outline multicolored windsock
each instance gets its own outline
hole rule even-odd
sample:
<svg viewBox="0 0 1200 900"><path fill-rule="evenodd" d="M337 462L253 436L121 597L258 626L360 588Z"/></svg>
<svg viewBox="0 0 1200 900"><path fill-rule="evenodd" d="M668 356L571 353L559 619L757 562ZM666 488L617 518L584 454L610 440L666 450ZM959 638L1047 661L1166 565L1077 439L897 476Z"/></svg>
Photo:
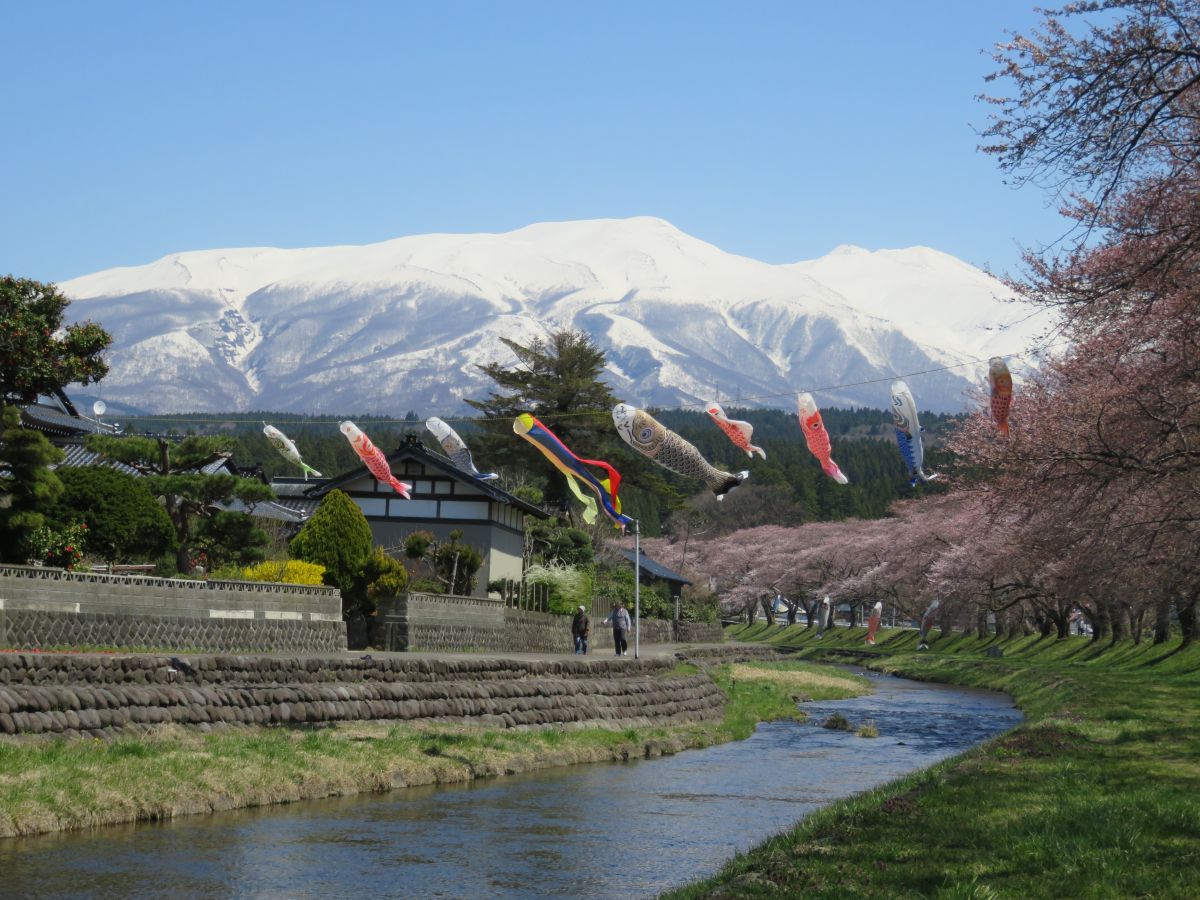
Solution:
<svg viewBox="0 0 1200 900"><path fill-rule="evenodd" d="M618 434L637 451L661 465L679 474L704 481L718 498L722 499L731 490L744 482L749 476L748 470L733 474L717 469L707 462L694 446L678 435L663 426L647 413L624 403L615 405L612 414Z"/></svg>
<svg viewBox="0 0 1200 900"><path fill-rule="evenodd" d="M264 422L263 434L271 445L287 460L303 470L305 481L310 473L318 478L323 477L321 473L310 466L304 463L296 446L284 433L275 427Z"/></svg>
<svg viewBox="0 0 1200 900"><path fill-rule="evenodd" d="M809 450L818 460L824 473L840 484L848 484L848 479L831 457L831 441L815 401L810 393L802 392L797 397L798 418Z"/></svg>
<svg viewBox="0 0 1200 900"><path fill-rule="evenodd" d="M763 449L752 444L753 427L750 423L740 420L730 420L718 402L710 401L706 406L706 411L717 425L730 439L733 444L744 451L752 458L756 452L761 458L765 459L766 455Z"/></svg>
<svg viewBox="0 0 1200 900"><path fill-rule="evenodd" d="M1009 413L1013 396L1013 383L1011 373L1002 357L994 357L989 360L989 368L988 377L990 393L990 406L992 419L1003 437L1009 437Z"/></svg>
<svg viewBox="0 0 1200 900"><path fill-rule="evenodd" d="M480 473L475 465L470 451L455 430L438 417L434 416L426 420L426 427L432 433L439 443L443 451L455 467L482 481L491 480L498 478L498 473Z"/></svg>
<svg viewBox="0 0 1200 900"><path fill-rule="evenodd" d="M523 413L514 418L513 431L535 446L560 471L570 479L575 479L594 494L602 509L617 527L624 528L633 524L634 520L621 513L618 493L621 477L618 471L606 462L579 458L562 443L544 424L528 413ZM589 465L604 470L604 477L599 477L587 468Z"/></svg>
<svg viewBox="0 0 1200 900"><path fill-rule="evenodd" d="M868 630L866 640L867 645L875 645L875 635L879 627L882 617L883 605L882 601L877 601L874 605L868 619Z"/></svg>
<svg viewBox="0 0 1200 900"><path fill-rule="evenodd" d="M347 420L341 423L340 430L346 437L354 450L376 480L387 483L405 499L410 499L411 484L398 480L392 472L385 456L353 422Z"/></svg>
<svg viewBox="0 0 1200 900"><path fill-rule="evenodd" d="M904 381L898 380L891 384L891 413L894 421L898 447L911 473L910 485L915 486L919 480L925 482L938 478L937 474L926 474L923 470L923 445L921 435L924 429L920 426L915 401L911 392Z"/></svg>

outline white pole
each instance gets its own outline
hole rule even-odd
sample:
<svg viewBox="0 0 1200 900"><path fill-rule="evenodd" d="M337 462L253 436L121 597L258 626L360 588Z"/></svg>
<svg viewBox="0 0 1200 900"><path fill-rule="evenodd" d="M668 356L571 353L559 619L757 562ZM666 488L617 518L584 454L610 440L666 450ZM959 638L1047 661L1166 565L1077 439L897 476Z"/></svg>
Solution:
<svg viewBox="0 0 1200 900"><path fill-rule="evenodd" d="M640 520L634 519L635 531L635 615L634 621L635 639L635 659L640 658Z"/></svg>

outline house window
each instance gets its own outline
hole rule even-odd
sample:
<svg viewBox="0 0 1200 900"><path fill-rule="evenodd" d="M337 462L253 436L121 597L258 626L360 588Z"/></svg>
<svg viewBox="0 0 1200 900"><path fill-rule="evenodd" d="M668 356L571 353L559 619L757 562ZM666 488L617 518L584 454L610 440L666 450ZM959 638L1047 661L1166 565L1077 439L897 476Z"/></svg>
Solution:
<svg viewBox="0 0 1200 900"><path fill-rule="evenodd" d="M442 500L441 505L441 517L446 518L488 520L488 504L484 502L461 501L455 500Z"/></svg>
<svg viewBox="0 0 1200 900"><path fill-rule="evenodd" d="M354 501L366 516L387 516L387 500L383 498L371 498L353 497Z"/></svg>
<svg viewBox="0 0 1200 900"><path fill-rule="evenodd" d="M452 483L448 481L438 481L434 483L435 493L441 495L447 495L451 493Z"/></svg>
<svg viewBox="0 0 1200 900"><path fill-rule="evenodd" d="M431 500L415 500L394 499L390 501L389 516L395 519L409 519L413 518L428 519L438 518L437 501Z"/></svg>

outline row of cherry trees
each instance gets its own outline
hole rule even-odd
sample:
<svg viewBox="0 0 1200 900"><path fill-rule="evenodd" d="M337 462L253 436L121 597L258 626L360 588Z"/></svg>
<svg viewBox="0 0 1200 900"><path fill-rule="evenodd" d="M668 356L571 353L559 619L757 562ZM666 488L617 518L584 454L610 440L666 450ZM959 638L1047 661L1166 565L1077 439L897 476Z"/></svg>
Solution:
<svg viewBox="0 0 1200 900"><path fill-rule="evenodd" d="M888 519L747 530L691 548L686 569L713 580L728 608L751 609L780 593L796 598L810 619L818 598L826 594L845 602L889 600L905 615L917 616L934 596L942 600L943 624L984 629L992 616L1000 628L1067 634L1072 616L1086 616L1097 640L1152 634L1164 641L1177 618L1185 644L1200 636L1200 42L1199 0L1109 0L1103 3L1075 3L1047 15L1039 29L997 47L995 85L1012 91L987 98L994 110L985 148L1016 181L1051 187L1074 228L1058 245L1026 256L1026 274L1012 285L1049 314L1042 359L1020 379L1009 439L1001 439L982 404L948 442L957 459L952 495L898 504ZM657 549L670 562L672 547Z"/></svg>

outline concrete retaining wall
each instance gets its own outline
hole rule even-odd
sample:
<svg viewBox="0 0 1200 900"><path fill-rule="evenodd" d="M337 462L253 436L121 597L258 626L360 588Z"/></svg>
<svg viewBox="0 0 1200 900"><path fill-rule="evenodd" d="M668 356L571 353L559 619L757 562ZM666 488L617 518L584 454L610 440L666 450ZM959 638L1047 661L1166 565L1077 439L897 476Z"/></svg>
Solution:
<svg viewBox="0 0 1200 900"><path fill-rule="evenodd" d="M209 581L71 572L53 567L0 566L0 646L22 649L91 646L215 651L328 653L345 650L346 643L339 591L332 588L272 583Z"/></svg>
<svg viewBox="0 0 1200 900"><path fill-rule="evenodd" d="M675 660L570 660L546 662L480 658L465 660L226 657L189 657L188 661L154 656L115 657L24 654L0 657L0 733L109 737L163 723L176 723L206 730L228 724L296 726L301 724L357 720L429 720L469 723L498 728L603 724L619 727L716 719L723 714L724 695L706 676L666 676Z"/></svg>

